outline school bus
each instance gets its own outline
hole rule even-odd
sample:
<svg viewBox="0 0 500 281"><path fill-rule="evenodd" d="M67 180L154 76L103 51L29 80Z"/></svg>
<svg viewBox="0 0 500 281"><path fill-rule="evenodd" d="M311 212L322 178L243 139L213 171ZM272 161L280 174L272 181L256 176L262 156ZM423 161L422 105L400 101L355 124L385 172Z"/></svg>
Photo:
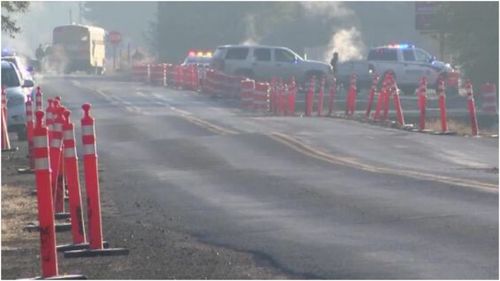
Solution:
<svg viewBox="0 0 500 281"><path fill-rule="evenodd" d="M105 30L99 27L73 24L55 27L53 33L53 45L51 51L51 64L55 64L57 68L65 73L69 73L77 71L84 71L88 73L102 74L104 72L105 56Z"/></svg>

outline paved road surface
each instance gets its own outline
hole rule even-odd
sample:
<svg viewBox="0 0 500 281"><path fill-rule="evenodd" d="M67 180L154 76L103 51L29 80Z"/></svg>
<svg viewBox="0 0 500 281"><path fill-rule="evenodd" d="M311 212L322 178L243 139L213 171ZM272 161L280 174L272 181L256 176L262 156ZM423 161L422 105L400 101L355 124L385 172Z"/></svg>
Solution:
<svg viewBox="0 0 500 281"><path fill-rule="evenodd" d="M199 94L146 86L139 83L114 81L75 76L63 78L44 78L43 83L46 95L61 95L65 104L73 110L73 120L80 120L80 105L87 101L93 104L93 114L96 118L98 147L103 174L102 193L113 200L124 219L142 219L152 224L162 224L195 235L204 241L254 253L259 257L271 259L277 267L304 277L340 279L377 279L381 278L428 279L498 278L498 169L498 139L437 136L388 129L352 121L326 118L308 118L264 117L242 112L238 109L210 99ZM138 210L130 207L137 202L148 202L149 208Z"/></svg>

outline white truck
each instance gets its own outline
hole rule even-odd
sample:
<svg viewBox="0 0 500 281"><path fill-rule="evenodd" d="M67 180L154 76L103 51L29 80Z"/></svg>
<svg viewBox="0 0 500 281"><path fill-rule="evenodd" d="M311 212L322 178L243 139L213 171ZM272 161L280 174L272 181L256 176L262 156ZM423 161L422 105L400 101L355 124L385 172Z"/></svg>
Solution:
<svg viewBox="0 0 500 281"><path fill-rule="evenodd" d="M398 44L373 48L369 50L367 60L353 61L348 61L341 63L337 66L337 79L346 86L349 82L349 78L353 73L357 74L358 87L367 87L371 86L373 74L379 75L381 81L386 74L392 73L395 77L399 87L406 93L413 93L418 86L421 78L425 76L427 79L429 87L435 88L439 79L444 79L448 88L457 89L459 82L459 73L449 64L436 60L436 58L424 50L409 44Z"/></svg>

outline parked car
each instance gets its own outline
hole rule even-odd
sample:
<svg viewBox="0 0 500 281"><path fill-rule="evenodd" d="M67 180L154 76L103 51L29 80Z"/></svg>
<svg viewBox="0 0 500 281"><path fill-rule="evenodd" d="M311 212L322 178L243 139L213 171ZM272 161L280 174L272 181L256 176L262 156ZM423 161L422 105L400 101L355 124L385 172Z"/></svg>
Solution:
<svg viewBox="0 0 500 281"><path fill-rule="evenodd" d="M436 87L439 79L444 79L448 87L456 89L459 84L459 73L447 63L436 60L436 58L424 50L409 44L398 44L394 45L383 46L370 49L366 60L352 61L343 62L338 65L338 81L345 84L348 83L351 74L356 72L358 79L358 84L362 86L367 86L371 84L372 80L372 74L377 74L382 78L389 73L393 74L399 87L403 89L403 91L411 93L418 87L421 77L426 77L430 87Z"/></svg>
<svg viewBox="0 0 500 281"><path fill-rule="evenodd" d="M210 67L230 75L239 75L260 80L269 80L274 77L280 77L284 79L290 79L293 75L298 83L303 83L309 81L312 76L318 79L331 77L333 74L332 67L328 64L322 62L302 59L298 54L287 48L278 46L252 45L254 46L240 45L224 45L216 48Z"/></svg>
<svg viewBox="0 0 500 281"><path fill-rule="evenodd" d="M22 79L22 77L15 65L6 61L1 61L2 73L1 77L2 83L2 87L5 87L7 99L7 110L8 114L7 118L8 130L10 132L16 132L19 140L26 140L26 121L25 117L26 113L25 108L25 103L27 100L29 95L32 94L32 89L34 85L33 81L28 79Z"/></svg>

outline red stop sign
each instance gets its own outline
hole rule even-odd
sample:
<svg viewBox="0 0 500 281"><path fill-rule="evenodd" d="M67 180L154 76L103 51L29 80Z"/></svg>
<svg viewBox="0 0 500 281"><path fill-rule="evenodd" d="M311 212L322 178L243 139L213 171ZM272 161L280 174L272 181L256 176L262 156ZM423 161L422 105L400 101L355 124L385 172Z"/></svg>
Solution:
<svg viewBox="0 0 500 281"><path fill-rule="evenodd" d="M111 31L110 33L109 31L108 37L109 41L113 44L117 44L121 42L122 38L121 33L120 33L116 31Z"/></svg>

